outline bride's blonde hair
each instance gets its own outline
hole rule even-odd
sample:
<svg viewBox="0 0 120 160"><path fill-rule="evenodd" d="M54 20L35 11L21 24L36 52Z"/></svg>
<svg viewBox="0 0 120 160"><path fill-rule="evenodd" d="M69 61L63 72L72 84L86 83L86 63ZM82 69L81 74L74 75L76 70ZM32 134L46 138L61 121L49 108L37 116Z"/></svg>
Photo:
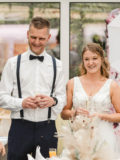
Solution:
<svg viewBox="0 0 120 160"><path fill-rule="evenodd" d="M94 53L95 53L100 56L102 60L101 71L101 75L102 75L107 78L109 77L110 66L108 61L106 57L104 57L104 52L102 48L99 44L95 43L91 43L87 44L83 49L82 54L82 63L80 65L80 74L83 75L87 73L87 71L84 66L83 60L83 56L85 52L89 50L90 51Z"/></svg>

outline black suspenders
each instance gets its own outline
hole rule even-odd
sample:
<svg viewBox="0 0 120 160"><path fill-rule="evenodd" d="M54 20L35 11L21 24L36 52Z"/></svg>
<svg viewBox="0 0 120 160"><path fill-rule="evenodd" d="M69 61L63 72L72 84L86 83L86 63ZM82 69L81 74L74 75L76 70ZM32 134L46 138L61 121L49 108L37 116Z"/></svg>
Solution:
<svg viewBox="0 0 120 160"><path fill-rule="evenodd" d="M20 67L21 55L18 55L17 60L17 66L16 73L17 79L18 93L19 98L22 98L22 95L20 81ZM56 69L56 60L52 55L53 67L53 80L52 87L50 95L52 97L53 96L54 88L55 88L56 74L57 70ZM48 107L48 120L50 120L51 116L51 107ZM24 117L24 111L22 110L20 110L20 116L22 120Z"/></svg>
<svg viewBox="0 0 120 160"><path fill-rule="evenodd" d="M56 61L54 57L52 56L53 65L53 69L54 73L53 72L54 77L53 75L53 80L52 87L50 95L52 98L55 86L56 76ZM51 107L48 107L48 120L50 120L51 116Z"/></svg>
<svg viewBox="0 0 120 160"><path fill-rule="evenodd" d="M22 98L21 88L20 81L20 72L19 74L20 70L20 67L21 55L18 55L17 62L17 70L16 71L17 79L18 93L19 98ZM20 116L22 120L24 116L24 114L23 110L20 110Z"/></svg>

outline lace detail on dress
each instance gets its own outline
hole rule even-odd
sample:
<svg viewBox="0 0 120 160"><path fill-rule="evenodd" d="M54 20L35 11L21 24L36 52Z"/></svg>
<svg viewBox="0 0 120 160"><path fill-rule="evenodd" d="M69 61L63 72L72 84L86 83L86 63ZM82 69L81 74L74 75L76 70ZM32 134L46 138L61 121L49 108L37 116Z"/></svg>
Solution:
<svg viewBox="0 0 120 160"><path fill-rule="evenodd" d="M73 106L74 108L81 107L86 109L89 110L90 114L95 112L100 113L112 113L112 105L110 97L110 87L112 80L113 79L108 79L98 92L94 95L92 96L88 96L85 91L83 87L82 88L82 84L80 81L79 77L75 77L74 80L74 84L73 101ZM102 120L101 119L97 125L97 128L101 137L101 144L104 143L110 144L109 145L110 147L116 154L120 155L119 153L120 149L120 145L119 143L120 137L115 135L113 127L113 123L106 121Z"/></svg>
<svg viewBox="0 0 120 160"><path fill-rule="evenodd" d="M110 92L110 87L112 80L110 79L109 78L96 94L92 96L88 96L82 86L82 82L81 84L79 77L75 77L74 80L74 84L73 101L73 106L74 108L81 107L86 109L90 111L91 112L107 113L111 112L111 108L110 110L112 103L111 105Z"/></svg>

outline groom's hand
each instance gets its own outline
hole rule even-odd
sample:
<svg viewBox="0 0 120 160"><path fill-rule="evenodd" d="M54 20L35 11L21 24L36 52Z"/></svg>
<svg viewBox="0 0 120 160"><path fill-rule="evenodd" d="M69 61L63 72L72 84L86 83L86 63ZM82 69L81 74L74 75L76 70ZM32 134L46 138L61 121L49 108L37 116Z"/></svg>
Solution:
<svg viewBox="0 0 120 160"><path fill-rule="evenodd" d="M35 97L35 101L38 106L38 107L43 108L50 107L54 105L55 103L55 102L53 98L49 96L43 95L39 94L41 95L38 95Z"/></svg>
<svg viewBox="0 0 120 160"><path fill-rule="evenodd" d="M38 107L36 103L35 102L35 98L31 97L28 97L24 99L22 103L22 107L24 108L28 108L35 109Z"/></svg>

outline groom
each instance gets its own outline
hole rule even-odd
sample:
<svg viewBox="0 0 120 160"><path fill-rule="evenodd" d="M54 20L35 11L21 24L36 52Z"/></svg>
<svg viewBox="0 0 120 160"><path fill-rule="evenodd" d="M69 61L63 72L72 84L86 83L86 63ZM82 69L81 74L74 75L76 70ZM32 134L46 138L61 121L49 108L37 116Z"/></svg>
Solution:
<svg viewBox="0 0 120 160"><path fill-rule="evenodd" d="M54 92L52 96L50 96L50 92L51 93L54 74L52 58L47 53L45 49L47 43L51 36L50 33L50 25L48 21L40 17L34 17L31 21L27 35L28 40L29 48L26 52L21 55L21 59L19 59L17 64L17 57L13 57L9 59L4 68L0 84L0 106L7 109L11 110L11 114L12 122L8 138L8 160L27 160L27 154L30 153L35 154L36 146L40 145L42 155L45 157L49 157L49 148L57 148L57 138L53 137L56 132L55 120L57 116L62 110L65 104L66 99L65 90L65 84L63 74L61 61L56 58L56 78ZM16 67L17 69L17 78L16 75ZM48 111L51 110L51 112Z"/></svg>

